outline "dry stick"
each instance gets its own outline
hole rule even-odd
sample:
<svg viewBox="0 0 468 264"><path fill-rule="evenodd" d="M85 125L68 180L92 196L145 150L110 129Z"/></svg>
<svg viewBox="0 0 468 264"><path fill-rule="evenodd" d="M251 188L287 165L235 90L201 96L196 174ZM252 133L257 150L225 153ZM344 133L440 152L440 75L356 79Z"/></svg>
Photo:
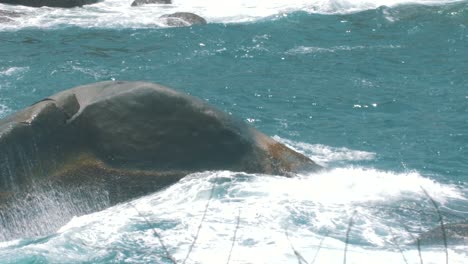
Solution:
<svg viewBox="0 0 468 264"><path fill-rule="evenodd" d="M346 264L347 255L347 251L349 240L349 235L352 227L354 223L353 224L353 219L357 211L355 210L350 218L347 231L346 232L346 236L344 252L344 258L343 263Z"/></svg>
<svg viewBox="0 0 468 264"><path fill-rule="evenodd" d="M301 263L304 262L307 264L308 264L308 263L302 255L296 250L291 241L289 237L288 231L286 228L285 232L287 239L290 244L291 248L293 251L297 259L299 264L303 264Z"/></svg>
<svg viewBox="0 0 468 264"><path fill-rule="evenodd" d="M149 227L150 227L153 232L153 233L158 239L166 256L164 257L166 258L172 262L173 264L177 264L177 262L170 254L162 239L161 235L154 229L149 221L136 207L136 206L131 203L128 204L135 209L140 217L142 217L148 226Z"/></svg>
<svg viewBox="0 0 468 264"><path fill-rule="evenodd" d="M420 263L423 264L423 261L421 249L421 244L419 243L421 243L419 238L417 238L417 245L420 261Z"/></svg>
<svg viewBox="0 0 468 264"><path fill-rule="evenodd" d="M412 238L412 239L417 241L417 246L420 262L422 264L423 264L422 252L421 249L420 240L419 238L415 238L412 234L408 227L406 225L402 224L402 225L404 228Z"/></svg>
<svg viewBox="0 0 468 264"><path fill-rule="evenodd" d="M422 186L420 186L423 191L425 194L430 200L435 208L437 213L439 217L440 226L441 226L442 235L444 243L446 258L446 264L448 264L448 249L446 233L445 226L443 220L443 218L438 206L435 201L427 192Z"/></svg>
<svg viewBox="0 0 468 264"><path fill-rule="evenodd" d="M231 258L232 252L235 244L238 228L239 230L240 221L240 217L241 211L239 207L239 210L237 218L236 226L234 234L232 241L232 243L228 258L226 264L229 264Z"/></svg>
<svg viewBox="0 0 468 264"><path fill-rule="evenodd" d="M198 239L201 228L206 216L209 206L211 200L214 194L215 184L217 180L217 177L212 184L212 188L211 189L209 198L205 206L205 209L203 214L194 239L191 245L190 246L186 256L182 264L186 264L185 263L189 257L197 240Z"/></svg>
<svg viewBox="0 0 468 264"><path fill-rule="evenodd" d="M318 255L319 252L322 246L323 242L325 239L326 238L328 237L329 232L327 232L322 238L320 241L319 246L318 244L318 248L311 263L312 264L314 264Z"/></svg>
<svg viewBox="0 0 468 264"><path fill-rule="evenodd" d="M396 240L396 238L391 228L389 226L388 229L390 233L392 236L393 243L394 243L401 254L403 258L405 263L408 264L408 262L406 258L402 249L399 244Z"/></svg>

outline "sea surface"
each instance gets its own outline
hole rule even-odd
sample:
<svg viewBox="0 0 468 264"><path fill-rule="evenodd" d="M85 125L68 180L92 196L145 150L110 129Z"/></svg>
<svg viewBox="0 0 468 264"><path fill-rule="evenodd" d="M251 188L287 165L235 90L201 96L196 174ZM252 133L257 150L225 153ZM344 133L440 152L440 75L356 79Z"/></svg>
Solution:
<svg viewBox="0 0 468 264"><path fill-rule="evenodd" d="M54 203L53 196L43 192L42 207L48 212L44 217L28 219L22 238L11 238L0 229L0 263L259 263L377 263L381 264L410 263L468 263L468 242L445 246L442 240L417 248L415 241L420 234L442 224L468 222L468 2L437 0L316 0L174 0L174 4L130 7L132 0L105 0L97 4L73 9L17 7L0 4L0 9L22 13L13 22L0 24L0 119L54 93L83 84L109 80L141 80L159 83L201 98L308 156L327 168L319 173L305 173L293 178L226 171L210 171L193 174L164 190L89 215L74 215L71 205ZM157 17L178 11L193 12L207 19L208 25L178 28L169 27ZM41 235L34 235L34 227L60 226Z"/></svg>

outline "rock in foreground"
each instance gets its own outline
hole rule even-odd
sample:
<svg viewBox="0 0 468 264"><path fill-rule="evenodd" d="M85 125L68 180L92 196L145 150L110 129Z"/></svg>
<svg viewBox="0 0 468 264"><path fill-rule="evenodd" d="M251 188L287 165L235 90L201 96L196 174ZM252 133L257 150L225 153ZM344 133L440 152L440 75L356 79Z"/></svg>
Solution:
<svg viewBox="0 0 468 264"><path fill-rule="evenodd" d="M320 167L305 156L294 151L238 120L208 105L201 100L156 84L141 82L103 82L70 89L52 96L0 121L0 193L13 192L27 188L43 179L64 186L101 186L109 195L111 205L170 185L189 173L208 170L228 170L271 174L288 175L303 170L315 170Z"/></svg>

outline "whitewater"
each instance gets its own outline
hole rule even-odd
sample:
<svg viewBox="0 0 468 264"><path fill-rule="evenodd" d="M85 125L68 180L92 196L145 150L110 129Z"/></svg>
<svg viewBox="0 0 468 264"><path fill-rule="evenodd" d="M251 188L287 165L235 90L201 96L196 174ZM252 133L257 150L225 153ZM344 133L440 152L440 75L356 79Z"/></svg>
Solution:
<svg viewBox="0 0 468 264"><path fill-rule="evenodd" d="M319 14L345 14L378 8L383 6L390 7L407 4L438 5L460 2L460 0L445 0L441 1L433 0L380 0L376 1L358 0L351 1L345 0L321 0L317 1L295 0L284 1L280 0L242 0L230 1L204 0L174 0L172 4L156 4L134 7L130 6L133 1L125 0L105 0L93 5L89 5L82 8L74 8L68 9L44 7L40 8L35 8L16 6L0 5L3 10L14 11L21 14L16 20L14 24L3 23L0 28L8 30L31 27L50 28L67 25L79 26L86 28L142 28L167 27L164 20L158 18L162 15L178 12L191 12L202 16L210 23L233 23L252 22L268 18L276 18L286 16L290 13L300 11ZM390 13L388 19L393 19Z"/></svg>
<svg viewBox="0 0 468 264"><path fill-rule="evenodd" d="M352 166L334 168L315 174L306 174L291 178L226 171L204 172L189 175L178 183L162 191L92 214L75 217L57 231L47 236L31 240L17 240L0 243L0 255L5 263L25 263L46 261L52 263L173 263L166 256L165 248L177 263L289 263L420 263L421 257L425 263L444 263L446 255L443 244L424 246L419 251L415 243L417 233L431 229L433 223L426 222L428 217L437 217L436 209L431 205L430 196L445 210L453 213L452 203L467 203L467 191L454 185L438 183L416 172L399 173ZM372 159L376 154L342 148L338 150L324 146L282 140L304 153L308 153L325 163ZM454 245L449 247L450 263L466 263L466 246Z"/></svg>
<svg viewBox="0 0 468 264"><path fill-rule="evenodd" d="M246 122L322 165L325 169L317 173L303 173L291 178L229 171L208 171L192 174L161 191L110 207L108 194L95 189L79 190L39 190L17 206L28 206L36 212L9 222L0 217L0 263L284 263L435 263L466 264L468 257L468 241L445 244L441 239L420 246L416 243L419 236L444 224L466 223L468 218L468 131L468 60L468 1L396 0L288 0L234 0L230 1L173 0L173 4L130 7L132 0L105 0L82 8L32 8L0 4L0 9L20 13L12 22L0 24L0 119L63 89L92 82L108 80L144 80L161 83L199 97ZM183 28L168 27L159 16L176 12L192 12L206 18L208 25ZM76 214L77 209L95 206L103 210L83 215Z"/></svg>

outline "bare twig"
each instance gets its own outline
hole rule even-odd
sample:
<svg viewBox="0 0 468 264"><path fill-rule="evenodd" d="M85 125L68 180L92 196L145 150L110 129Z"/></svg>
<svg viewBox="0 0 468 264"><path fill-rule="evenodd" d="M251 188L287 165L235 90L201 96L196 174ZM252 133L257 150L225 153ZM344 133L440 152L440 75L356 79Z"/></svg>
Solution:
<svg viewBox="0 0 468 264"><path fill-rule="evenodd" d="M229 264L233 250L236 240L237 232L239 228L240 222L240 216L241 212L240 208L238 214L237 218L235 231L233 237L231 246L228 258L226 264Z"/></svg>
<svg viewBox="0 0 468 264"><path fill-rule="evenodd" d="M314 264L321 248L324 240L328 237L328 233L330 232L327 232L322 238L320 241L319 246L318 244L318 248L315 254L313 259L312 260L311 264Z"/></svg>
<svg viewBox="0 0 468 264"><path fill-rule="evenodd" d="M349 240L349 235L352 227L354 223L353 220L354 217L357 212L356 210L355 210L350 218L348 226L346 233L345 247L344 250L344 258L343 263L346 264L347 256L347 252Z"/></svg>
<svg viewBox="0 0 468 264"><path fill-rule="evenodd" d="M308 263L302 255L296 250L289 237L288 231L286 228L285 232L287 239L290 244L291 248L293 251L298 261L298 264L302 264L303 262L307 264L309 264Z"/></svg>
<svg viewBox="0 0 468 264"><path fill-rule="evenodd" d="M419 257L420 259L420 263L423 264L423 261L421 249L421 243L419 238L417 238L417 245Z"/></svg>
<svg viewBox="0 0 468 264"><path fill-rule="evenodd" d="M392 236L392 238L393 242L399 251L402 256L405 263L408 264L408 262L404 254L403 249L402 249L397 241L395 236L391 228L389 226L388 229L390 233Z"/></svg>
<svg viewBox="0 0 468 264"><path fill-rule="evenodd" d="M172 262L173 264L177 264L177 262L172 256L169 252L162 239L161 235L154 229L149 221L136 207L136 206L131 203L128 204L135 209L140 217L142 217L148 226L149 227L150 227L153 232L153 233L158 239L164 252L165 252L165 258L166 258Z"/></svg>
<svg viewBox="0 0 468 264"><path fill-rule="evenodd" d="M448 264L448 249L446 232L444 223L442 215L436 202L435 201L422 186L420 186L424 193L430 200L436 210L437 214L438 214L441 230L444 244L446 257L446 264Z"/></svg>
<svg viewBox="0 0 468 264"><path fill-rule="evenodd" d="M202 218L198 227L197 230L196 234L192 243L190 246L186 256L182 263L182 264L186 264L185 263L189 257L199 236L200 231L203 223L205 219L209 206L210 202L211 201L214 194L215 185L217 180L217 177L212 184L212 188L211 189L209 198L205 206L205 208Z"/></svg>
<svg viewBox="0 0 468 264"><path fill-rule="evenodd" d="M419 238L415 238L407 226L403 224L401 224L411 237L414 242L415 239L417 243L418 255L419 253L420 264L423 264L422 252L421 249L420 240Z"/></svg>

